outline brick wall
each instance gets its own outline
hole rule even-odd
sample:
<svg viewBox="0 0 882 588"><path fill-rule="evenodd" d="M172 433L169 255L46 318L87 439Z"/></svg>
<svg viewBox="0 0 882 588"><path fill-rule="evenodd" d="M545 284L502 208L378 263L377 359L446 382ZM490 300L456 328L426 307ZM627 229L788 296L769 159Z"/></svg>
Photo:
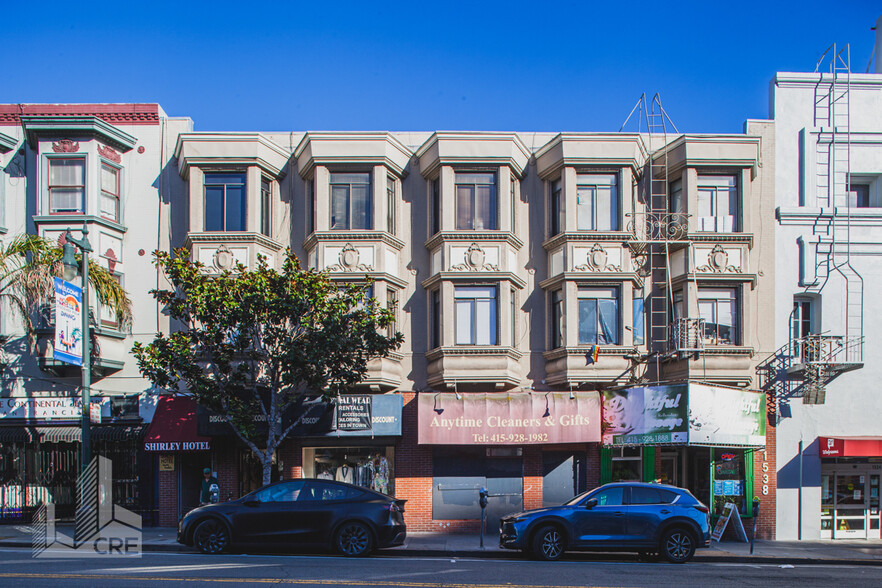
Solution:
<svg viewBox="0 0 882 588"><path fill-rule="evenodd" d="M523 498L525 509L539 508L543 506L543 473L542 452L540 446L529 446L524 448L523 462L524 474L523 484L524 494Z"/></svg>
<svg viewBox="0 0 882 588"><path fill-rule="evenodd" d="M587 444L587 452L585 472L585 488L589 490L600 486L600 451L601 445L598 443Z"/></svg>
<svg viewBox="0 0 882 588"><path fill-rule="evenodd" d="M757 523L757 537L764 539L775 539L776 511L776 489L777 485L776 476L777 469L776 454L776 431L775 422L776 414L771 409L768 414L766 429L766 451L757 451L754 455L754 491L756 496L760 498L760 511ZM767 486L767 494L763 494L763 485ZM768 482L764 482L764 475L767 476ZM774 399L772 403L774 407Z"/></svg>
<svg viewBox="0 0 882 588"><path fill-rule="evenodd" d="M178 481L177 471L180 467L179 461L175 455L175 471L158 471L159 485L158 505L159 511L159 526L164 527L176 527L178 522L177 510L178 510Z"/></svg>
<svg viewBox="0 0 882 588"><path fill-rule="evenodd" d="M213 442L214 447L212 465L217 477L220 490L219 501L225 501L232 495L232 499L239 498L239 451L235 438L224 438L214 437Z"/></svg>

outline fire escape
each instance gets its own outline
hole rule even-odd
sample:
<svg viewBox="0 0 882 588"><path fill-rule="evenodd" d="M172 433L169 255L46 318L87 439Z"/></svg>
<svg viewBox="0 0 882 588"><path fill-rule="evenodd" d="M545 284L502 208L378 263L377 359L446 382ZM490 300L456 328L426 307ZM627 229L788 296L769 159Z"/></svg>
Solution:
<svg viewBox="0 0 882 588"><path fill-rule="evenodd" d="M829 73L822 73L815 90L814 125L817 131L815 180L812 185L820 212L813 226L812 242L803 244L806 248L814 247L815 262L812 274L803 276L804 293L818 297L831 281L841 281L844 285L843 334L803 334L795 322L796 308L790 319L790 341L757 367L765 391L779 398L801 395L805 404L821 404L825 403L826 385L842 373L863 367L863 279L851 262L851 208L854 204L849 194L851 153L850 112L850 48L847 44L840 52L834 43L820 58L815 69L816 74L829 54L830 58Z"/></svg>

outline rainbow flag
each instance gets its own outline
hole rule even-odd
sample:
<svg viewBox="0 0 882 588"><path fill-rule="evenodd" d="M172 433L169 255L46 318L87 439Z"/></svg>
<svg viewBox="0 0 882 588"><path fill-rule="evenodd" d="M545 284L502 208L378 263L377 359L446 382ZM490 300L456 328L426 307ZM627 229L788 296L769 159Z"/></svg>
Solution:
<svg viewBox="0 0 882 588"><path fill-rule="evenodd" d="M586 355L586 359L587 365L593 364L597 362L599 355L600 348L598 345L594 345L589 348L589 350Z"/></svg>

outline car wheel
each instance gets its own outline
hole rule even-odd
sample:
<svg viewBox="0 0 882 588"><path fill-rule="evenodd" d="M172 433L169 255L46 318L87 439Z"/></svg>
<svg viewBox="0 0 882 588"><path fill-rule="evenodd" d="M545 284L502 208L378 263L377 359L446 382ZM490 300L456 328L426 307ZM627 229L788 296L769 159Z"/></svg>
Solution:
<svg viewBox="0 0 882 588"><path fill-rule="evenodd" d="M683 528L676 527L666 531L661 539L660 548L660 552L666 560L672 563L684 563L688 561L693 557L696 548L696 544L692 533Z"/></svg>
<svg viewBox="0 0 882 588"><path fill-rule="evenodd" d="M337 551L343 555L350 557L358 557L367 555L373 550L373 539L370 531L364 524L352 521L343 524L338 530L335 535L334 544Z"/></svg>
<svg viewBox="0 0 882 588"><path fill-rule="evenodd" d="M230 533L226 525L222 522L215 519L208 519L201 522L194 531L194 544L201 553L208 554L217 554L222 553L227 550L230 544Z"/></svg>
<svg viewBox="0 0 882 588"><path fill-rule="evenodd" d="M547 561L554 561L559 559L564 553L566 546L566 540L563 533L558 526L548 525L539 529L537 533L533 536L532 549L533 555L539 559Z"/></svg>

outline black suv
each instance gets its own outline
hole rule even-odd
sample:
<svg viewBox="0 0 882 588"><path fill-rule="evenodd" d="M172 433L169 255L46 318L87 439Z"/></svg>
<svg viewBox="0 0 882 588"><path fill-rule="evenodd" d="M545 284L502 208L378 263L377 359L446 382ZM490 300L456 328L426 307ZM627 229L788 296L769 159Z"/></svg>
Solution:
<svg viewBox="0 0 882 588"><path fill-rule="evenodd" d="M687 490L667 485L629 482L608 484L575 497L563 505L510 514L500 520L500 547L527 551L542 560L557 560L566 550L603 551L633 551L649 557L659 554L671 563L683 563L691 559L696 549L710 545L710 510Z"/></svg>

